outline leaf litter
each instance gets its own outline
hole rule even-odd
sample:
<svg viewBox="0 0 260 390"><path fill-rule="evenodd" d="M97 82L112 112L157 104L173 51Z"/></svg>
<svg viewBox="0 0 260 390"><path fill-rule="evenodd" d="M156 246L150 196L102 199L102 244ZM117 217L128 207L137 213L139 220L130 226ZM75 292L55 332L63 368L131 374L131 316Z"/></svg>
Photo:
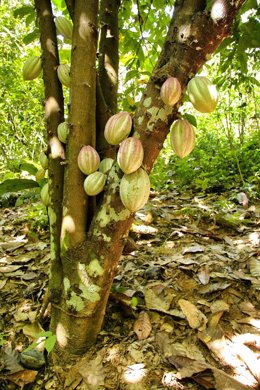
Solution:
<svg viewBox="0 0 260 390"><path fill-rule="evenodd" d="M137 214L130 233L130 240L122 256L111 293L104 325L97 342L75 365L66 371L65 388L61 380L64 373L61 367L53 367L50 361L46 367L36 370L23 367L19 356L30 345L35 343L37 331L47 331L50 318L49 308L44 305L44 298L47 287L49 253L48 232L44 230L34 231L25 217L26 211L23 207L0 209L1 224L0 255L0 347L0 388L4 390L9 388L58 389L192 389L243 390L260 388L260 251L259 202L249 201L245 193L238 193L236 202L228 202L227 209L223 206L228 199L229 194L200 196L188 192L182 195L174 193L153 194L150 203Z"/></svg>

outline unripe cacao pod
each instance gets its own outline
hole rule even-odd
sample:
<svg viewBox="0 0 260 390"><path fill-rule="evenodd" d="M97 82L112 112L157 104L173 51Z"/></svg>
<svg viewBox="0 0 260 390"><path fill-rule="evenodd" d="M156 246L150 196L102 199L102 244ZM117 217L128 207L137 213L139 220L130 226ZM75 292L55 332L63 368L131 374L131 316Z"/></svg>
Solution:
<svg viewBox="0 0 260 390"><path fill-rule="evenodd" d="M65 154L64 149L62 144L58 138L58 137L55 136L51 138L49 144L50 142L50 147L51 151L50 156L52 159L60 158L64 160L65 158Z"/></svg>
<svg viewBox="0 0 260 390"><path fill-rule="evenodd" d="M215 110L218 100L218 95L216 87L211 82L208 78L201 76L197 76L190 80L187 87L187 91L189 98L195 109L203 113L209 113Z"/></svg>
<svg viewBox="0 0 260 390"><path fill-rule="evenodd" d="M30 56L25 62L23 66L23 79L26 80L32 80L36 78L40 75L42 67L41 62L41 58L36 56Z"/></svg>
<svg viewBox="0 0 260 390"><path fill-rule="evenodd" d="M87 195L91 196L95 196L101 192L103 191L104 187L106 182L107 176L101 172L97 171L95 172L90 174L84 181L84 189Z"/></svg>
<svg viewBox="0 0 260 390"><path fill-rule="evenodd" d="M94 172L98 169L100 163L100 159L99 155L95 149L92 146L88 145L87 146L83 146L80 151L78 157L78 165L80 170L86 175L88 175Z"/></svg>
<svg viewBox="0 0 260 390"><path fill-rule="evenodd" d="M127 112L122 111L110 117L106 124L104 132L104 136L108 143L112 145L117 145L125 139L129 134L131 130L132 126L132 119L129 113Z"/></svg>
<svg viewBox="0 0 260 390"><path fill-rule="evenodd" d="M70 87L70 66L67 64L62 64L58 66L57 71L58 77L60 81L64 86L69 87Z"/></svg>
<svg viewBox="0 0 260 390"><path fill-rule="evenodd" d="M161 88L160 95L163 102L167 105L172 106L176 104L180 98L181 94L181 85L178 80L178 79L174 77L169 77L163 84Z"/></svg>
<svg viewBox="0 0 260 390"><path fill-rule="evenodd" d="M121 180L120 185L120 197L123 204L127 209L133 213L140 209L145 205L148 200L150 192L150 183L149 176L144 169L140 168L138 170L130 174L125 174Z"/></svg>
<svg viewBox="0 0 260 390"><path fill-rule="evenodd" d="M68 19L62 16L58 16L55 20L56 29L58 34L62 35L65 39L72 40L73 25L72 24Z"/></svg>
<svg viewBox="0 0 260 390"><path fill-rule="evenodd" d="M37 182L43 180L45 176L45 171L46 173L45 169L42 168L40 169L36 172L35 177Z"/></svg>
<svg viewBox="0 0 260 390"><path fill-rule="evenodd" d="M43 151L40 153L39 160L41 165L43 169L47 169L48 167L48 158L44 152Z"/></svg>
<svg viewBox="0 0 260 390"><path fill-rule="evenodd" d="M44 205L47 207L49 203L49 186L47 182L42 188L40 193L41 199Z"/></svg>
<svg viewBox="0 0 260 390"><path fill-rule="evenodd" d="M57 130L59 140L63 143L66 144L69 132L69 126L68 122L63 122L59 124Z"/></svg>
<svg viewBox="0 0 260 390"><path fill-rule="evenodd" d="M120 145L117 156L117 160L118 164L121 169L125 174L129 174L136 171L142 164L144 153L141 141L138 139L134 137L130 137L126 139L125 139Z"/></svg>
<svg viewBox="0 0 260 390"><path fill-rule="evenodd" d="M100 163L99 167L99 171L105 174L106 173L110 170L114 162L115 161L111 158L107 158L103 159Z"/></svg>
<svg viewBox="0 0 260 390"><path fill-rule="evenodd" d="M171 128L170 139L171 145L175 153L181 158L182 158L190 154L194 148L195 144L195 133L194 128L188 121L184 119L181 119L174 122Z"/></svg>

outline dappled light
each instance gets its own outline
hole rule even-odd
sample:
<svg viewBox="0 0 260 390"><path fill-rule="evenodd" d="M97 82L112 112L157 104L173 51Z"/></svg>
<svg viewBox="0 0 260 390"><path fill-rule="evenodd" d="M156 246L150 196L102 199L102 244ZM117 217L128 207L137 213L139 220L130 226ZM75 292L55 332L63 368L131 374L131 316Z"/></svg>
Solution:
<svg viewBox="0 0 260 390"><path fill-rule="evenodd" d="M146 369L144 364L140 363L138 364L136 364L128 366L124 372L123 376L126 383L138 383L142 381L147 374L147 369Z"/></svg>
<svg viewBox="0 0 260 390"><path fill-rule="evenodd" d="M45 116L48 120L51 115L60 111L60 109L59 105L57 101L54 97L49 97L45 102Z"/></svg>
<svg viewBox="0 0 260 390"><path fill-rule="evenodd" d="M57 340L58 343L61 348L66 348L67 342L67 338L68 336L65 328L63 324L62 323L58 323L56 330L56 334Z"/></svg>

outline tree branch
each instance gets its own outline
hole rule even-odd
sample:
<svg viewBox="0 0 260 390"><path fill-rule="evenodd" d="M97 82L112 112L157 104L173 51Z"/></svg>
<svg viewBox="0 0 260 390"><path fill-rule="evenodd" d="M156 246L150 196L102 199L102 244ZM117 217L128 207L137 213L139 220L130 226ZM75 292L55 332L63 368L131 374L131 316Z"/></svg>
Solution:
<svg viewBox="0 0 260 390"><path fill-rule="evenodd" d="M51 0L35 0L35 5L39 22L41 47L42 51L42 60L45 100L45 116L47 132L49 141L53 136L57 136L57 126L64 121L64 113L62 87L57 76L57 67L59 64L59 56L58 52L56 32L51 4ZM62 277L60 257L60 239L62 215L62 209L60 206L63 196L63 182L64 170L60 159L55 159L49 158L49 165L48 169L49 177L49 186L50 204L48 210L50 223L51 245L51 260L49 284L49 288L50 300L58 302L61 295L61 289Z"/></svg>

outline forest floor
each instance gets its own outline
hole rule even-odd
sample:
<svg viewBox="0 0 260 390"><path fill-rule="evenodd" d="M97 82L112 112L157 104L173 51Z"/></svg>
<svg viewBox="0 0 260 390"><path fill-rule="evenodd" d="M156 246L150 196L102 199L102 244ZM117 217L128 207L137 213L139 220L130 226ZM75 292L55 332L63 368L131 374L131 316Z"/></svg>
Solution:
<svg viewBox="0 0 260 390"><path fill-rule="evenodd" d="M48 389L52 390L73 389L131 389L136 390L151 389L188 389L197 390L208 389L227 390L260 389L260 201L246 199L245 194L209 194L200 196L190 192L182 193L175 190L162 194L153 194L149 204L137 214L130 233L137 245L122 256L109 300L104 326L97 343L81 360L66 373L66 383L62 385L61 378L48 362L46 351L44 356L39 346L27 352L23 351L36 340L36 335L45 337L46 345L50 348L54 338L48 331L50 309L41 312L47 284L48 265L50 257L48 230L37 230L37 221L28 219L28 206L0 209L0 371L0 389Z"/></svg>

